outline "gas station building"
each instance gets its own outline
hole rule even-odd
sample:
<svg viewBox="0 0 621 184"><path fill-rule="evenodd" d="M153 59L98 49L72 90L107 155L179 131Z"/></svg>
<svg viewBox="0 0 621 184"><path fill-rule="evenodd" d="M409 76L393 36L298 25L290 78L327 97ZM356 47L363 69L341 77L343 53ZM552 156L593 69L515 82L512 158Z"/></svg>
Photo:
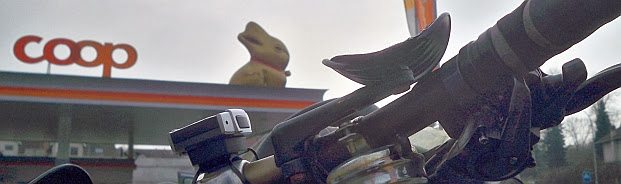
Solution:
<svg viewBox="0 0 621 184"><path fill-rule="evenodd" d="M187 157L176 156L169 150L152 150L143 145L159 145L160 149L168 146L168 132L230 108L244 109L248 114L252 123L253 133L247 137L250 145L277 124L293 113L307 106L322 100L326 90L251 86L125 79L0 72L0 154L0 182L5 181L12 183L27 182L53 166L65 163L75 163L88 171L95 183L145 183L172 182L169 176L177 176L179 171L192 172L192 167Z"/></svg>

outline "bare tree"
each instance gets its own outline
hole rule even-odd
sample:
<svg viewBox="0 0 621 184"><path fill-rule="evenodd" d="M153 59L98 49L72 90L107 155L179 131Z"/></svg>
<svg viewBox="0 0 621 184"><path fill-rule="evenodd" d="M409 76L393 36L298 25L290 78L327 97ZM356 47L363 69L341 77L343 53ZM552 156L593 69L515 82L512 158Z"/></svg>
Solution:
<svg viewBox="0 0 621 184"><path fill-rule="evenodd" d="M563 134L571 140L576 147L584 147L590 139L591 135L590 131L591 125L590 120L582 117L571 116L566 118L565 119L561 125L563 130Z"/></svg>

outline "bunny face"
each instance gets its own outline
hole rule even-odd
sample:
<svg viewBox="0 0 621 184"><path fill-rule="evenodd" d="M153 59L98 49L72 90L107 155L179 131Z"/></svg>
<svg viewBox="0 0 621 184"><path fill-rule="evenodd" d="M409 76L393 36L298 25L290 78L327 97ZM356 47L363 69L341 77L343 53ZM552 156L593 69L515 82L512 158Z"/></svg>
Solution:
<svg viewBox="0 0 621 184"><path fill-rule="evenodd" d="M262 28L254 22L249 22L246 26L245 31L238 35L238 40L247 48L250 53L252 57L268 63L274 66L279 67L282 71L287 66L289 59L289 53L287 49L283 43L278 39L271 36Z"/></svg>

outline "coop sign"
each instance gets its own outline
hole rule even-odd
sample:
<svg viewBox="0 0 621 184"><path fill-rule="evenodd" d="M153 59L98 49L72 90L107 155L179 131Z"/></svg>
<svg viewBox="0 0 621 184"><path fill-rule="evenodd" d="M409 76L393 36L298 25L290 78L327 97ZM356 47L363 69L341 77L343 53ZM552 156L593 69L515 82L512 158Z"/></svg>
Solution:
<svg viewBox="0 0 621 184"><path fill-rule="evenodd" d="M112 68L123 69L131 67L136 63L137 57L137 52L133 47L127 44L100 43L95 41L87 40L77 42L63 38L58 38L48 41L43 47L43 54L40 56L30 56L26 54L25 47L30 43L40 44L42 37L30 35L28 36L24 36L17 40L14 46L14 54L17 59L25 63L37 63L45 60L51 64L60 65L69 65L74 63L80 66L87 67L94 67L103 65L103 77L108 78L110 77ZM58 45L65 45L71 50L68 58L60 59L55 55L54 50ZM84 47L92 47L96 52L96 58L91 61L88 61L83 58L81 52ZM113 57L113 52L118 49L124 51L127 55L127 59L124 61L115 61Z"/></svg>

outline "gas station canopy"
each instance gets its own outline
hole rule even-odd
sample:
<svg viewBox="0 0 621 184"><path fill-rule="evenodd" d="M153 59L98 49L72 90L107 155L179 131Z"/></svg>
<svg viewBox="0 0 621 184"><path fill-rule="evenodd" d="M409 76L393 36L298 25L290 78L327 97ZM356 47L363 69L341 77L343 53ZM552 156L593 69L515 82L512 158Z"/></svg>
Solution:
<svg viewBox="0 0 621 184"><path fill-rule="evenodd" d="M218 113L229 108L243 108L249 115L253 124L253 135L259 135L268 132L275 125L293 113L307 106L322 100L325 90L213 84L144 80L103 78L19 73L0 72L0 121L2 125L0 129L0 140L31 141L55 141L58 137L59 119L70 118L69 142L108 143L124 143L131 142L135 144L151 144L168 145L168 131L184 126L202 118Z"/></svg>

